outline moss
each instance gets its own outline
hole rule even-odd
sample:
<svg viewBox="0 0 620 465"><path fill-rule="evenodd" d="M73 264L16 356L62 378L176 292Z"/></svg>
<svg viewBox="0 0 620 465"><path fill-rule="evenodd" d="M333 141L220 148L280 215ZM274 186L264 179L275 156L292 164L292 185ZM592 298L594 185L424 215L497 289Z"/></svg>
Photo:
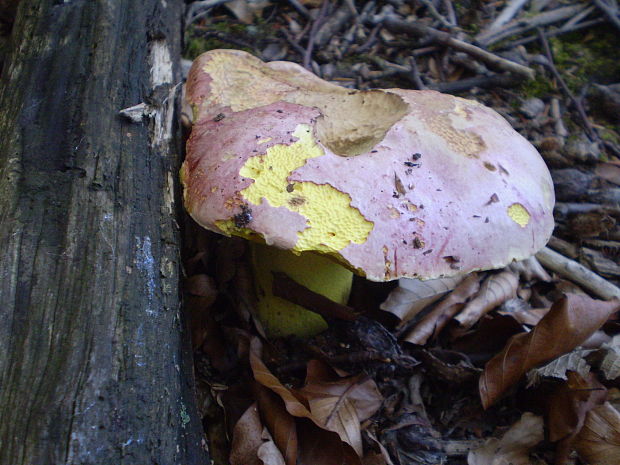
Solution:
<svg viewBox="0 0 620 465"><path fill-rule="evenodd" d="M542 98L554 93L556 90L552 82L539 76L539 78L526 81L520 86L520 91L526 99L535 97Z"/></svg>
<svg viewBox="0 0 620 465"><path fill-rule="evenodd" d="M620 62L617 58L617 39L616 32L609 27L602 27L593 32L585 34L581 33L570 34L550 39L550 43L554 57L555 64L570 89L575 92L579 92L584 86L592 82L607 83L617 81L620 77Z"/></svg>

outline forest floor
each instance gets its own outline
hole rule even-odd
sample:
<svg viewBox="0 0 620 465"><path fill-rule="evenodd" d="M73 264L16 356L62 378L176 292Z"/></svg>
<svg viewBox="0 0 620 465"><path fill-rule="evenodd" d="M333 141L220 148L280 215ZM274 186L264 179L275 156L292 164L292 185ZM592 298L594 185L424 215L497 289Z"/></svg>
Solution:
<svg viewBox="0 0 620 465"><path fill-rule="evenodd" d="M479 272L466 278L435 282L375 283L356 278L349 304L357 314L355 321L329 319L329 329L310 339L264 338L251 310L253 288L245 241L216 236L187 221L185 298L191 318L199 401L214 463L239 465L432 464L619 464L620 460L620 322L618 315L620 238L620 19L616 0L575 1L387 0L362 2L353 0L227 1L210 0L187 4L185 61L216 48L242 49L265 61L280 60L295 61L325 80L353 89L392 88L436 90L476 100L496 110L538 149L551 171L556 193L555 230L547 247L531 259L495 271ZM458 317L467 313L467 325Z"/></svg>

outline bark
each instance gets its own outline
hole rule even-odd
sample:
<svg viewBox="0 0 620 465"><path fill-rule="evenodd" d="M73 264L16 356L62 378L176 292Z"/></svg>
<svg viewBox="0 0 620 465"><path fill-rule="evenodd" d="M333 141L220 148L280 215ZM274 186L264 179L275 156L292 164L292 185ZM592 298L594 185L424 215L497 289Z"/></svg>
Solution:
<svg viewBox="0 0 620 465"><path fill-rule="evenodd" d="M191 361L180 312L179 277L179 233L177 225L177 173L180 151L173 117L181 36L182 0L23 0L19 5L0 86L0 463L13 465L104 464L204 464L208 461L193 394ZM118 111L143 102L146 116L135 115L135 123Z"/></svg>

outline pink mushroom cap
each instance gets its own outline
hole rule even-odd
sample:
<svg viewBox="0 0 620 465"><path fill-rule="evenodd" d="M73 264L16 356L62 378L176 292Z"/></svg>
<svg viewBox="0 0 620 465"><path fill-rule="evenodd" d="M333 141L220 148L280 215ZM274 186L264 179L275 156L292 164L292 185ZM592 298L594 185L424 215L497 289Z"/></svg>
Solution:
<svg viewBox="0 0 620 465"><path fill-rule="evenodd" d="M243 51L215 50L196 58L187 81L187 100L194 111L194 123L181 173L185 206L192 217L205 228L222 234L243 236L298 253L310 251L327 254L354 271L376 282L405 277L429 279L500 267L531 256L546 244L553 229L554 191L549 171L535 148L492 109L473 101L436 92L393 89L362 91L349 90L324 81L294 63L282 62L265 63Z"/></svg>

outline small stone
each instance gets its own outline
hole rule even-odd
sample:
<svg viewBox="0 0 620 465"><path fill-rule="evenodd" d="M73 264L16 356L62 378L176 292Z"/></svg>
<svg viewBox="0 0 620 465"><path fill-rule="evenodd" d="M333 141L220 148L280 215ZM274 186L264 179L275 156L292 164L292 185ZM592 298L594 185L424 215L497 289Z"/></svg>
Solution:
<svg viewBox="0 0 620 465"><path fill-rule="evenodd" d="M541 99L537 98L531 98L524 101L520 107L520 111L527 117L531 119L535 118L543 112L545 108L545 103Z"/></svg>

